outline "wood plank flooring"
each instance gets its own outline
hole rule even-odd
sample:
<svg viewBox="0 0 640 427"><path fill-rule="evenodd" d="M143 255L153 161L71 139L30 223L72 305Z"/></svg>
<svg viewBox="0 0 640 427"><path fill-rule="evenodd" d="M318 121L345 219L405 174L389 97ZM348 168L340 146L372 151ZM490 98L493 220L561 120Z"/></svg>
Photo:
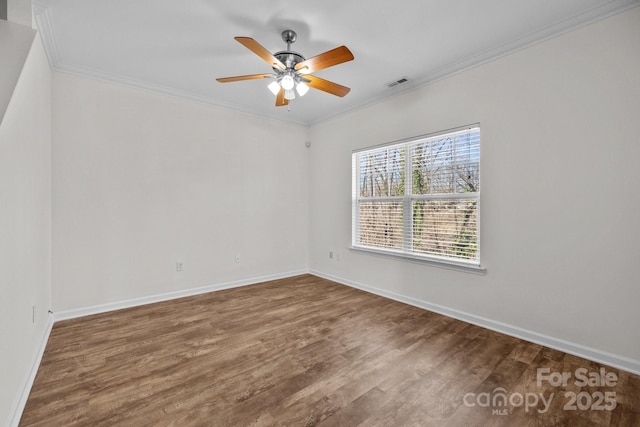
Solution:
<svg viewBox="0 0 640 427"><path fill-rule="evenodd" d="M20 426L456 426L640 426L640 377L550 349L308 275L275 281L55 323L21 421ZM582 386L580 373L599 375L601 368L617 378L616 384ZM546 368L552 379L566 371L572 376L565 384L537 383L537 368ZM572 407L572 392L577 398Z"/></svg>

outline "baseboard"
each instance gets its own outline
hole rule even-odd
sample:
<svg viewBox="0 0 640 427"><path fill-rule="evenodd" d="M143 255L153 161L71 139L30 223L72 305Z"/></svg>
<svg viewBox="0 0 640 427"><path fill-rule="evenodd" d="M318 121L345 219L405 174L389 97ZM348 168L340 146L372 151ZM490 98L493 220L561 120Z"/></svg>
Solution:
<svg viewBox="0 0 640 427"><path fill-rule="evenodd" d="M314 270L309 270L310 274L371 293L437 313L498 332L557 350L616 368L635 374L640 375L640 361L553 337L482 317L410 297L374 287Z"/></svg>
<svg viewBox="0 0 640 427"><path fill-rule="evenodd" d="M54 322L100 313L174 299L244 286L301 275L310 273L307 269L301 269L275 274L267 275L227 282L184 290L171 292L133 299L58 312L50 316L39 346L38 350L31 363L28 375L24 382L22 391L10 415L8 426L13 427L18 426L32 387L46 347Z"/></svg>
<svg viewBox="0 0 640 427"><path fill-rule="evenodd" d="M19 423L26 404L45 350L54 322L53 316L49 316L47 325L41 338L37 353L33 357L28 374L23 384L22 392L21 393L13 408L13 410L10 416L8 426L13 427L17 427Z"/></svg>
<svg viewBox="0 0 640 427"><path fill-rule="evenodd" d="M244 279L178 291L171 292L123 301L58 312L50 316L37 353L32 361L31 368L19 399L16 403L9 426L13 427L18 425L46 347L54 322L69 319L121 309L221 290L251 285L263 282L291 277L307 273L348 286L437 313L482 327L561 351L639 375L640 375L640 361L567 341L496 321L392 292L314 270L301 269L287 272Z"/></svg>
<svg viewBox="0 0 640 427"><path fill-rule="evenodd" d="M196 288L170 292L126 300L67 310L59 311L54 312L54 321L58 321L71 319L96 314L127 308L133 307L190 296L255 284L268 281L286 278L308 273L308 269L302 269L286 272L261 276L204 286Z"/></svg>

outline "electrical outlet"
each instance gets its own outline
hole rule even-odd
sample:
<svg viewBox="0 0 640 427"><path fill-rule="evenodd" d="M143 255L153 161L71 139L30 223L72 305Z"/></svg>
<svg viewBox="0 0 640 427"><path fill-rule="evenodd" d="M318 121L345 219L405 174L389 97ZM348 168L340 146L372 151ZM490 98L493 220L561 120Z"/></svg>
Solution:
<svg viewBox="0 0 640 427"><path fill-rule="evenodd" d="M176 264L176 270L177 272L181 272L185 270L184 269L183 261L177 261Z"/></svg>
<svg viewBox="0 0 640 427"><path fill-rule="evenodd" d="M239 254L237 254L236 256L235 254L234 260L237 264L238 263L241 261L241 258Z"/></svg>

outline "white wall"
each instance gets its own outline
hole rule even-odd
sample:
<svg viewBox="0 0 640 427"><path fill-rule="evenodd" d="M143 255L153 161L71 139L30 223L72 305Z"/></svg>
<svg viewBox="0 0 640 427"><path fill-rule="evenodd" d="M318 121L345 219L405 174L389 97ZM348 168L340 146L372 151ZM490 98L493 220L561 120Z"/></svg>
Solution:
<svg viewBox="0 0 640 427"><path fill-rule="evenodd" d="M51 119L51 73L39 36L33 44L0 127L0 423L8 422L17 405L44 336L48 330L51 287ZM35 305L35 323L32 309Z"/></svg>
<svg viewBox="0 0 640 427"><path fill-rule="evenodd" d="M247 279L303 270L307 268L308 236L308 128L262 118L125 87L54 72L53 129L53 304L55 312L111 303ZM177 260L184 261L184 272L176 272ZM235 254L240 255L240 262L235 262Z"/></svg>
<svg viewBox="0 0 640 427"><path fill-rule="evenodd" d="M39 37L34 43L0 128L0 379L0 420L12 416L48 324L47 309L69 310L210 285L307 269L352 283L358 283L599 350L640 362L640 342L637 338L639 288L634 263L640 258L637 186L640 176L636 161L640 154L636 130L640 109L640 7L430 85L316 125L309 129L119 86L56 73L53 81ZM350 150L479 121L482 127L482 256L488 274L481 276L350 252ZM184 261L185 272L175 272L175 261ZM340 261L328 259L328 250L340 253ZM311 137L311 151L303 143Z"/></svg>
<svg viewBox="0 0 640 427"><path fill-rule="evenodd" d="M28 54L31 48L36 32L31 28L0 19L0 50L1 54L0 69L0 123L1 123Z"/></svg>
<svg viewBox="0 0 640 427"><path fill-rule="evenodd" d="M32 27L32 15L31 0L7 0L7 20L18 23L25 26Z"/></svg>
<svg viewBox="0 0 640 427"><path fill-rule="evenodd" d="M403 94L311 127L310 268L314 271L358 285L365 285L446 308L631 359L640 368L640 344L637 329L640 324L640 282L637 264L640 257L639 185L640 181L638 124L640 106L640 7ZM351 211L351 150L476 122L481 122L481 204L482 261L488 274L481 276L349 251ZM341 254L340 262L328 258L329 249Z"/></svg>

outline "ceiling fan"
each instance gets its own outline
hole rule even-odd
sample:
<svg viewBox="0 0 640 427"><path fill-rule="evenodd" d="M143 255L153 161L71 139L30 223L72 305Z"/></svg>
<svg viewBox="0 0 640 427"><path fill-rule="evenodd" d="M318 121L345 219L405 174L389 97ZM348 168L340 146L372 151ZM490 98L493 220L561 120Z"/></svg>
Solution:
<svg viewBox="0 0 640 427"><path fill-rule="evenodd" d="M272 78L276 79L267 86L276 97L276 106L288 105L296 96L296 91L299 96L306 94L310 87L341 97L345 96L351 89L339 84L311 75L311 73L352 60L354 56L346 46L341 46L310 58L306 59L298 53L291 51L291 44L297 40L297 34L291 30L282 31L282 40L287 43L287 49L272 54L252 38L248 37L235 37L235 39L268 63L273 69L273 73L257 74L220 78L216 81L223 83L257 79Z"/></svg>

